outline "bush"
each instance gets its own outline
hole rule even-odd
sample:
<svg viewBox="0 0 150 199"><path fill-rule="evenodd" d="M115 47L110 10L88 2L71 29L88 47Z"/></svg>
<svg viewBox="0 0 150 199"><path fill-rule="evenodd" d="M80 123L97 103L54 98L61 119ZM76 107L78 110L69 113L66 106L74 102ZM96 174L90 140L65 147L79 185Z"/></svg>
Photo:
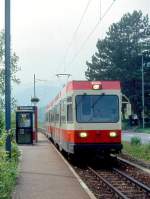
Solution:
<svg viewBox="0 0 150 199"><path fill-rule="evenodd" d="M150 143L146 145L145 148L145 152L149 154L150 157Z"/></svg>
<svg viewBox="0 0 150 199"><path fill-rule="evenodd" d="M1 136L4 126L4 120L3 113L0 109L0 134Z"/></svg>
<svg viewBox="0 0 150 199"><path fill-rule="evenodd" d="M137 159L146 161L146 162L150 163L150 144L133 145L131 145L131 144L127 142L123 142L123 152Z"/></svg>
<svg viewBox="0 0 150 199"><path fill-rule="evenodd" d="M8 154L6 153L5 148L6 133L3 132L1 137L0 138L0 199L9 199L12 191L12 189L15 184L17 173L17 169L19 158L20 153L18 149L17 145L13 139L11 140L12 144L12 148L11 159L8 158Z"/></svg>
<svg viewBox="0 0 150 199"><path fill-rule="evenodd" d="M132 137L131 140L131 145L141 145L141 139L138 137Z"/></svg>
<svg viewBox="0 0 150 199"><path fill-rule="evenodd" d="M127 130L129 128L129 124L128 120L122 120L122 128L123 130Z"/></svg>

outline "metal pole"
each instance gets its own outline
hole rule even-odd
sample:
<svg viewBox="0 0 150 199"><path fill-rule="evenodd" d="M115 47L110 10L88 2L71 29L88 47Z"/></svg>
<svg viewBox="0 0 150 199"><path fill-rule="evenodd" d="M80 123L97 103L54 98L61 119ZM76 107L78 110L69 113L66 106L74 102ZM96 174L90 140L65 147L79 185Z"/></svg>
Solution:
<svg viewBox="0 0 150 199"><path fill-rule="evenodd" d="M10 48L10 0L5 0L5 126L7 133L9 133L9 132L11 128L11 65L10 61L11 57ZM6 151L10 152L9 153L9 156L11 156L11 142L10 135L8 134L6 140Z"/></svg>
<svg viewBox="0 0 150 199"><path fill-rule="evenodd" d="M144 95L145 91L144 93L144 66L143 57L143 53L142 55L142 126L144 129L145 125L145 118L144 117L145 113L144 109L146 108L144 107L145 105L144 101L145 103Z"/></svg>
<svg viewBox="0 0 150 199"><path fill-rule="evenodd" d="M35 73L34 76L34 99L36 97L35 88Z"/></svg>

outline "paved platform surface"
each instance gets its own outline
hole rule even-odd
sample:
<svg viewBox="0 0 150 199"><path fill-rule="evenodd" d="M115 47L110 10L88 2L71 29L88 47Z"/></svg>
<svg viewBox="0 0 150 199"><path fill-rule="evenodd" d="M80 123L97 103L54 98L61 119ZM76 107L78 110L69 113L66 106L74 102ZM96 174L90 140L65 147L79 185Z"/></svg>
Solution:
<svg viewBox="0 0 150 199"><path fill-rule="evenodd" d="M87 194L83 189L77 180L62 159L55 150L45 137L45 136L39 133L39 140L38 144L33 146L29 145L20 146L22 153L22 158L20 168L20 175L17 181L17 185L12 197L14 199L88 199L90 198Z"/></svg>

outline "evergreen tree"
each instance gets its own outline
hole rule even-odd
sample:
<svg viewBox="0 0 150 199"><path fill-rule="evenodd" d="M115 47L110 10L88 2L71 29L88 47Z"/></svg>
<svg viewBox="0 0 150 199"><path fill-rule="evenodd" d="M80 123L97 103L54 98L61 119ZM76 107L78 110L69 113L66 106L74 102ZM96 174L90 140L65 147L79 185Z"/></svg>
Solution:
<svg viewBox="0 0 150 199"><path fill-rule="evenodd" d="M142 51L143 45L140 41L145 41L146 38L150 38L150 25L148 15L144 16L141 11L134 11L132 14L128 13L124 15L118 23L114 23L110 26L105 38L98 41L96 46L98 51L92 57L91 62L86 61L87 69L85 75L88 80L117 80L121 81L123 93L128 96L131 101L133 110L140 115L142 109L141 102L141 79ZM148 84L150 75L150 69L146 64L150 59L150 55L143 54L144 66L144 71L145 82ZM145 44L149 43L146 40ZM147 109L150 109L147 104Z"/></svg>

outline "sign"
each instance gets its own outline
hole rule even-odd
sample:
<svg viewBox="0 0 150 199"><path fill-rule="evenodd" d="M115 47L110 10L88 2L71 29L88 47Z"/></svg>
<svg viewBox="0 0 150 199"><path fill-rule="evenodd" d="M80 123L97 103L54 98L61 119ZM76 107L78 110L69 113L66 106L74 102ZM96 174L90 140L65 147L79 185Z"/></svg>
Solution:
<svg viewBox="0 0 150 199"><path fill-rule="evenodd" d="M32 111L30 110L34 111L35 110L35 106L19 106L18 105L17 110L29 110Z"/></svg>

